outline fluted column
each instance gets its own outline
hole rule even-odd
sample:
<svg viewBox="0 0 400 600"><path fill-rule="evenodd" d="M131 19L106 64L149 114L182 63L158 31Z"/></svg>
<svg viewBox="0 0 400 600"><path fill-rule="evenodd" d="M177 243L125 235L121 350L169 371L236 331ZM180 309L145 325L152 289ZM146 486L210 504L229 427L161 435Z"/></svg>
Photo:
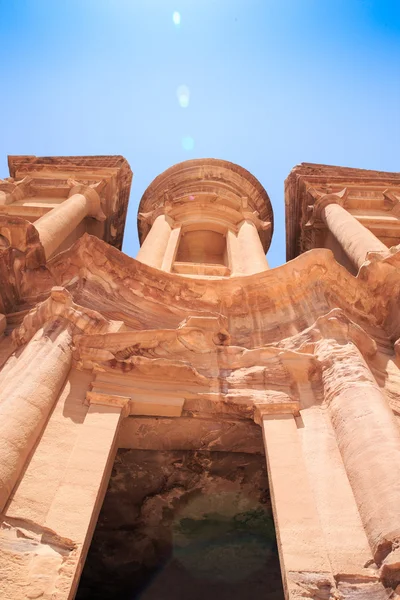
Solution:
<svg viewBox="0 0 400 600"><path fill-rule="evenodd" d="M359 269L366 259L367 253L371 251L378 252L387 252L388 248L371 232L343 207L339 203L332 202L320 207L320 216L322 220L333 235L356 268Z"/></svg>
<svg viewBox="0 0 400 600"><path fill-rule="evenodd" d="M100 221L106 219L101 209L100 199L96 190L88 186L78 185L71 189L69 198L37 220L34 224L45 252L46 259L48 259L55 251L74 230L86 216L90 216Z"/></svg>
<svg viewBox="0 0 400 600"><path fill-rule="evenodd" d="M72 341L71 326L68 321L58 318L49 322L32 338L16 361L8 374L5 384L0 393L0 511L3 510L11 492L19 477L27 459L35 445L47 420L70 368L72 357L71 345Z"/></svg>
<svg viewBox="0 0 400 600"><path fill-rule="evenodd" d="M238 245L238 252L234 253L237 257L239 253L241 257L239 268L247 275L261 272L269 269L269 267L256 225L249 219L245 219L239 224L237 237ZM233 271L236 271L235 265L233 265Z"/></svg>
<svg viewBox="0 0 400 600"><path fill-rule="evenodd" d="M375 380L357 347L353 343L340 344L331 339L319 341L316 348L318 357L321 362L325 397L346 471L375 560L379 564L400 542L400 431L386 399Z"/></svg>
<svg viewBox="0 0 400 600"><path fill-rule="evenodd" d="M149 232L142 245L136 257L137 260L143 263L156 268L161 269L169 241L172 229L171 224L171 220L164 213L156 217Z"/></svg>

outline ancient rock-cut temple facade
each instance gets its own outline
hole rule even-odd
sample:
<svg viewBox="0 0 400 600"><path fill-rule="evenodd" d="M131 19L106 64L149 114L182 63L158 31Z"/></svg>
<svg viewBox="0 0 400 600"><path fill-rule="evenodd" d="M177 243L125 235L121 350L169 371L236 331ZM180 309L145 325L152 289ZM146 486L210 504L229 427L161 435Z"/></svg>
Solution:
<svg viewBox="0 0 400 600"><path fill-rule="evenodd" d="M400 366L398 355L400 328L400 174L307 164L295 166L285 183L287 263L270 270L266 257L273 230L273 216L268 194L248 171L224 160L198 159L175 165L157 177L144 194L138 212L140 248L136 260L120 252L132 175L128 162L121 156L63 157L10 156L10 177L0 181L0 505L0 583L2 600L140 597L109 591L118 587L117 577L103 597L93 591L89 570L100 578L103 567L84 568L102 548L103 565L109 564L101 540L112 521L114 545L122 537L120 524L134 505L134 515L124 530L124 555L134 548L144 561L144 540L154 533L154 518L163 530L163 548L170 538L163 519L179 518L174 530L175 549L168 570L187 574L181 589L168 596L168 582L142 598L195 598L211 569L229 572L231 558L202 547L214 565L201 566L185 545L197 527L199 513L209 524L208 536L233 525L242 542L259 548L272 531L264 507L271 504L282 579L277 583L271 569L264 582L261 562L246 574L245 585L234 579L234 589L249 590L256 571L260 588L254 598L395 599L400 581ZM217 520L214 503L234 496L235 500L222 506ZM142 533L131 542L129 536L134 529ZM89 551L97 521L100 528Z"/></svg>

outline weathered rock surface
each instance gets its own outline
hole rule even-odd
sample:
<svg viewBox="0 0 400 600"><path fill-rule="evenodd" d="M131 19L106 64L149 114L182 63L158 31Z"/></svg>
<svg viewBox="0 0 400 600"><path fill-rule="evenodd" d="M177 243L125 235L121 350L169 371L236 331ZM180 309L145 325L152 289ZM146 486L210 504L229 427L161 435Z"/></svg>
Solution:
<svg viewBox="0 0 400 600"><path fill-rule="evenodd" d="M399 351L400 321L400 175L306 164L296 166L286 182L287 245L290 262L270 271L265 255L274 225L268 194L252 175L237 165L209 158L176 165L154 180L140 203L139 230L142 246L136 260L120 252L131 174L123 157L20 157L10 158L10 178L0 182L0 499L3 510L0 527L0 564L3 600L73 600L94 530L95 534L78 598L205 598L283 598L290 600L309 598L325 600L397 599L400 586L400 474L400 372ZM282 579L279 575L270 510L275 518ZM118 449L115 466L97 530L96 524Z"/></svg>

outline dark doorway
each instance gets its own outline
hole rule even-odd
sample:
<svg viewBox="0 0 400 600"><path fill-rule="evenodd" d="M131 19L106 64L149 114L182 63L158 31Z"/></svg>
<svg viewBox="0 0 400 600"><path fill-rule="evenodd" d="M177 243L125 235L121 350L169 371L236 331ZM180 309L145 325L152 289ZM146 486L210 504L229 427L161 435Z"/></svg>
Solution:
<svg viewBox="0 0 400 600"><path fill-rule="evenodd" d="M119 450L75 600L284 600L264 456L251 454L211 452Z"/></svg>

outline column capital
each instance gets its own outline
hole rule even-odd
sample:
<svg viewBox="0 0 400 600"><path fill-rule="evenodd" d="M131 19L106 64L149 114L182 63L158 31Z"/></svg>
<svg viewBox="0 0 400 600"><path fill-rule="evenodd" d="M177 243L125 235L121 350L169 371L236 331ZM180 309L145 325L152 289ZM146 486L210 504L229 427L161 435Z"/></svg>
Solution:
<svg viewBox="0 0 400 600"><path fill-rule="evenodd" d="M86 394L86 400L89 405L99 405L106 406L117 407L121 409L121 417L124 418L130 416L130 409L131 397L117 395L104 392L92 391L88 391Z"/></svg>
<svg viewBox="0 0 400 600"><path fill-rule="evenodd" d="M384 208L392 213L394 216L399 217L400 215L400 190L395 190L387 189L383 192L384 200Z"/></svg>
<svg viewBox="0 0 400 600"><path fill-rule="evenodd" d="M278 417L282 415L286 415L299 416L300 404L299 400L283 392L272 390L266 390L265 397L262 401L257 401L253 402L254 410L253 418L255 423L262 426L263 418L269 416L274 416Z"/></svg>
<svg viewBox="0 0 400 600"><path fill-rule="evenodd" d="M149 212L143 213L138 213L138 220L146 224L151 228L155 221L159 216L164 216L168 224L173 228L175 224L174 220L169 214L172 209L172 205L165 205L167 206L162 206L155 209Z"/></svg>
<svg viewBox="0 0 400 600"><path fill-rule="evenodd" d="M347 344L350 342L357 347L362 355L367 358L374 356L377 351L377 345L374 339L365 332L360 326L355 323L346 315L342 309L335 308L317 319L314 324L309 327L302 332L287 339L280 347L286 351L284 355L285 358L290 356L287 351L292 351L291 355L300 354L305 354L318 360L316 349L319 342L325 340L340 344Z"/></svg>
<svg viewBox="0 0 400 600"><path fill-rule="evenodd" d="M240 227L241 223L244 221L249 221L255 226L257 230L267 231L271 230L272 225L270 221L263 221L259 218L259 214L256 210L252 212L247 210L242 210L243 221L242 221L238 223L238 227Z"/></svg>
<svg viewBox="0 0 400 600"><path fill-rule="evenodd" d="M113 332L119 329L120 322L112 322L105 318L99 313L93 310L85 308L73 302L71 294L63 287L56 286L52 288L49 298L34 307L24 318L19 327L14 330L11 337L16 346L20 346L28 342L34 335L44 324L53 319L59 317L63 318L79 331L89 333Z"/></svg>
<svg viewBox="0 0 400 600"><path fill-rule="evenodd" d="M88 185L84 184L69 178L68 183L70 187L68 198L76 194L80 194L84 196L88 203L89 207L88 216L92 217L99 221L103 221L107 218L101 207L100 193L106 185L105 180Z"/></svg>
<svg viewBox="0 0 400 600"><path fill-rule="evenodd" d="M0 180L0 205L8 205L13 203L14 201L23 199L30 191L32 181L32 177L27 176L22 179L18 181L14 181L11 177L6 180Z"/></svg>
<svg viewBox="0 0 400 600"><path fill-rule="evenodd" d="M316 221L322 221L322 212L325 207L331 204L337 204L343 208L345 208L347 199L349 192L347 187L343 188L341 191L333 193L323 193L314 188L310 187L307 191L310 196L314 199L314 203L307 207L307 211L308 219L305 225L307 227L312 227Z"/></svg>

